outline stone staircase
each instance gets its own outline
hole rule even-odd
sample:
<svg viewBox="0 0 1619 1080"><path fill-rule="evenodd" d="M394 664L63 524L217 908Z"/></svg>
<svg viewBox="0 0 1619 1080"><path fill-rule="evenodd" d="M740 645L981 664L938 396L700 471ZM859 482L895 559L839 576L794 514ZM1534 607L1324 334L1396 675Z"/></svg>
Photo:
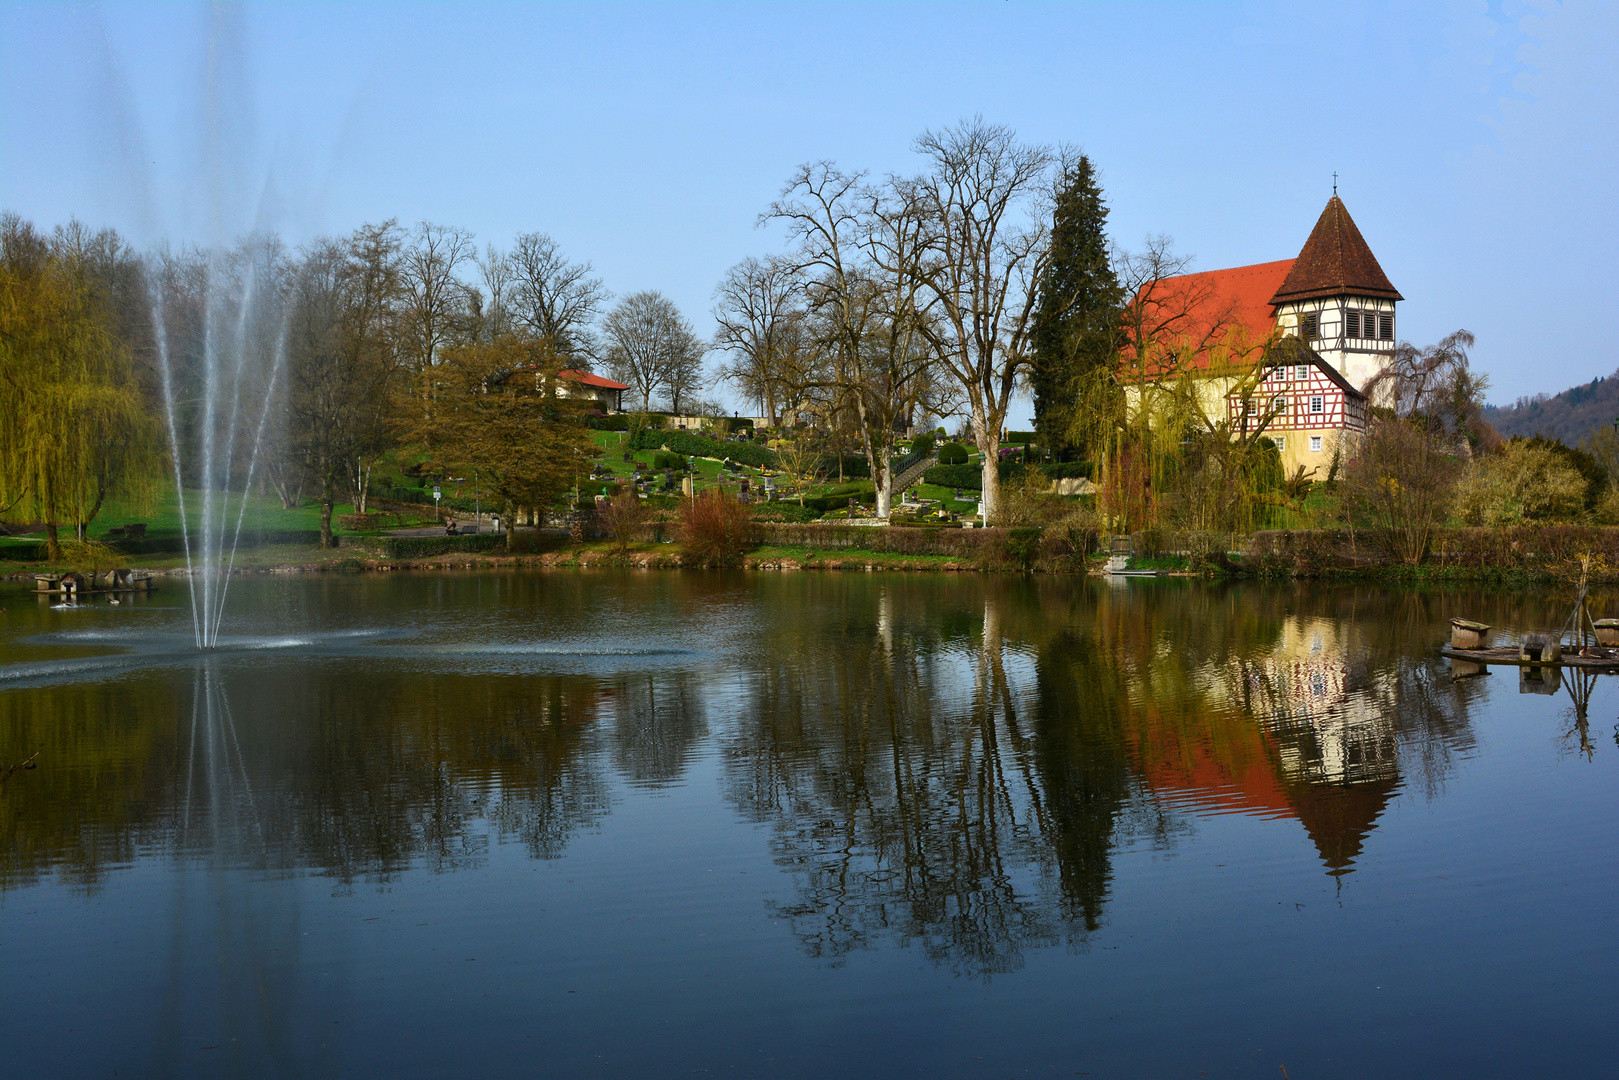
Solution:
<svg viewBox="0 0 1619 1080"><path fill-rule="evenodd" d="M907 463L903 461L894 463L896 468L892 489L896 496L902 496L904 491L919 482L927 470L938 463L938 454L932 453L921 457L913 462Z"/></svg>

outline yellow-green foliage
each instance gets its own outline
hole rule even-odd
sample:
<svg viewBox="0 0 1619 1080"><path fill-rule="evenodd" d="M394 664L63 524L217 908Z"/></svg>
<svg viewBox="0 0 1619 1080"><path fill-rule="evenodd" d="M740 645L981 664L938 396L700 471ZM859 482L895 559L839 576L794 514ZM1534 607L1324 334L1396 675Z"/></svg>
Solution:
<svg viewBox="0 0 1619 1080"><path fill-rule="evenodd" d="M0 414L0 511L15 516L44 518L52 527L59 522L86 523L94 518L107 494L120 492L140 503L150 496L163 462L161 434L155 415L139 386L128 346L118 338L105 288L70 244L48 240L18 218L8 216L0 225Z"/></svg>
<svg viewBox="0 0 1619 1080"><path fill-rule="evenodd" d="M1584 510L1587 487L1585 478L1562 457L1546 446L1518 440L1505 444L1500 451L1476 459L1463 475L1456 492L1454 508L1457 515L1471 524L1502 525L1530 522L1565 523L1579 520Z"/></svg>

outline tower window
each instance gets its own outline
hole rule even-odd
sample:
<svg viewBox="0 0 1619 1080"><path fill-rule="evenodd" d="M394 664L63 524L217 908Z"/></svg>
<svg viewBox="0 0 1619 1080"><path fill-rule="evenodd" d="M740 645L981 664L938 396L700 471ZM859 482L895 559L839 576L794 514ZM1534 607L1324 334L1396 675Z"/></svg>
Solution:
<svg viewBox="0 0 1619 1080"><path fill-rule="evenodd" d="M1353 310L1346 310L1345 315L1345 324L1346 328L1345 333L1348 338L1360 338L1360 312Z"/></svg>
<svg viewBox="0 0 1619 1080"><path fill-rule="evenodd" d="M1380 316L1379 335L1379 339L1392 341L1394 336L1393 329L1393 316L1390 314L1384 314Z"/></svg>
<svg viewBox="0 0 1619 1080"><path fill-rule="evenodd" d="M1307 339L1315 339L1319 336L1318 315L1313 314L1307 314L1302 317L1302 336Z"/></svg>

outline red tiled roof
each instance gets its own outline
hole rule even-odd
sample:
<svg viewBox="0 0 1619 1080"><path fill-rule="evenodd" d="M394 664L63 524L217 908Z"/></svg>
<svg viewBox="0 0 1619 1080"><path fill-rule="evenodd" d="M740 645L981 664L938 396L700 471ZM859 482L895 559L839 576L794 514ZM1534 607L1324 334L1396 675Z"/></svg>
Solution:
<svg viewBox="0 0 1619 1080"><path fill-rule="evenodd" d="M1296 300L1335 296L1349 293L1399 301L1403 299L1384 273L1340 199L1335 194L1329 201L1289 273L1269 301L1273 305Z"/></svg>
<svg viewBox="0 0 1619 1080"><path fill-rule="evenodd" d="M568 369L558 372L558 377L583 384L589 386L613 390L628 390L629 386L594 374L575 369Z"/></svg>
<svg viewBox="0 0 1619 1080"><path fill-rule="evenodd" d="M1279 261L1183 275L1145 286L1137 299L1145 298L1152 289L1150 304L1157 310L1151 322L1174 319L1163 329L1183 342L1221 344L1240 329L1249 347L1263 344L1275 328L1275 319L1270 298L1294 267L1294 260ZM1210 359L1205 348L1193 361L1197 367L1206 367Z"/></svg>

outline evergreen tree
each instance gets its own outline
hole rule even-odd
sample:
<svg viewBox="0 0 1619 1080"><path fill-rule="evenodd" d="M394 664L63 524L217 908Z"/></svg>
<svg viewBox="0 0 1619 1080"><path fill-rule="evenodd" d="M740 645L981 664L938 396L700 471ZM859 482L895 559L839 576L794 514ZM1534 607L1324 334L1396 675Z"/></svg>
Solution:
<svg viewBox="0 0 1619 1080"><path fill-rule="evenodd" d="M1086 448L1075 444L1072 431L1077 400L1087 380L1105 371L1114 361L1120 342L1121 289L1110 261L1105 229L1108 211L1090 159L1082 154L1064 175L1055 203L1050 258L1039 284L1037 329L1034 336L1031 374L1036 428L1042 444L1064 460L1084 454Z"/></svg>

